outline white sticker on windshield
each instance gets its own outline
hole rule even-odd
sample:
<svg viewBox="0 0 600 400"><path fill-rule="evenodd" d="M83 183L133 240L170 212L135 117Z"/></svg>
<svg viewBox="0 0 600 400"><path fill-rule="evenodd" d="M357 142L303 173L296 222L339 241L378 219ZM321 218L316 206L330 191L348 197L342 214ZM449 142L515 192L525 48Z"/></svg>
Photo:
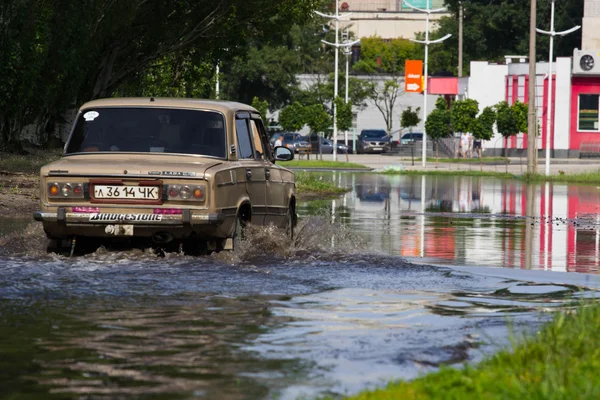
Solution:
<svg viewBox="0 0 600 400"><path fill-rule="evenodd" d="M96 119L99 115L99 113L95 111L89 111L84 114L84 117L86 121L92 121Z"/></svg>

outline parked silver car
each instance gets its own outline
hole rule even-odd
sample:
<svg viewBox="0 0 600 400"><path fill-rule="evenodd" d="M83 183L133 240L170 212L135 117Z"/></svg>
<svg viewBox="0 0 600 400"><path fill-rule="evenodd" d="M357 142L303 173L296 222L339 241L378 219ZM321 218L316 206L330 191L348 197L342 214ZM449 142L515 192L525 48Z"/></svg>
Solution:
<svg viewBox="0 0 600 400"><path fill-rule="evenodd" d="M321 150L322 154L332 154L333 152L334 146L332 141L328 139L324 138L321 138ZM348 150L346 145L342 143L338 142L337 145L337 153L340 154L345 154Z"/></svg>

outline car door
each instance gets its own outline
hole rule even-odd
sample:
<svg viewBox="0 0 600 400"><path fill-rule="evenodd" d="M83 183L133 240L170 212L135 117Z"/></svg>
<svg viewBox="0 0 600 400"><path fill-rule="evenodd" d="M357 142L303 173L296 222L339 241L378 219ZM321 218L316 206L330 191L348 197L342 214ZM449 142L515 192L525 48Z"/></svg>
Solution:
<svg viewBox="0 0 600 400"><path fill-rule="evenodd" d="M265 215L265 225L269 224L273 224L281 227L285 224L285 220L287 213L288 202L282 175L281 168L269 160L272 158L269 153L265 160L266 199L267 203L267 209ZM250 123L256 148L264 147L264 143L266 134L260 115L252 113Z"/></svg>
<svg viewBox="0 0 600 400"><path fill-rule="evenodd" d="M238 112L236 115L236 128L237 150L238 161L241 163L241 172L245 178L247 192L250 199L252 212L251 222L256 225L263 225L265 220L265 215L267 210L266 189L266 162L264 158L266 148L263 145L262 152L257 152L254 143L250 122L250 112Z"/></svg>

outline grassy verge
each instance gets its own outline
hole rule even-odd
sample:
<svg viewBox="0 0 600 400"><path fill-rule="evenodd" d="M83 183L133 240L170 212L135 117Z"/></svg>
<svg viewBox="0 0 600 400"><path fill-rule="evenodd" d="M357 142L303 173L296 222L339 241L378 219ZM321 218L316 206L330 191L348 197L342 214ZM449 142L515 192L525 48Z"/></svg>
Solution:
<svg viewBox="0 0 600 400"><path fill-rule="evenodd" d="M320 177L304 172L296 172L296 184L298 193L303 197L324 197L338 195L347 192L347 189L341 188L333 183L319 179Z"/></svg>
<svg viewBox="0 0 600 400"><path fill-rule="evenodd" d="M401 171L393 170L380 172L381 174L388 175L423 175L446 176L455 176L459 175L464 176L480 176L501 178L508 179L517 179L521 178L521 175L516 175L508 173L500 172L489 171L469 170L450 170L452 171L444 170L405 170Z"/></svg>
<svg viewBox="0 0 600 400"><path fill-rule="evenodd" d="M578 307L574 313L560 313L536 335L525 339L520 343L489 358L475 367L468 366L461 370L446 368L409 382L404 381L391 383L384 389L362 393L349 399L356 400L417 399L421 400L436 399L451 399L455 400L470 399L596 399L600 398L600 388L598 376L600 372L600 305Z"/></svg>
<svg viewBox="0 0 600 400"><path fill-rule="evenodd" d="M583 183L587 184L600 183L600 170L593 172L589 172L574 174L566 174L564 173L556 175L552 175L548 176L541 174L527 175L523 175L523 178L529 181L536 182L542 182L549 181L554 182L577 183Z"/></svg>
<svg viewBox="0 0 600 400"><path fill-rule="evenodd" d="M473 176L492 177L504 179L520 179L529 182L556 182L571 183L594 184L600 184L600 170L596 172L592 172L569 174L560 174L547 176L543 174L514 174L502 172L472 170L466 169L464 170L392 170L380 172L385 175L417 175L440 176Z"/></svg>
<svg viewBox="0 0 600 400"><path fill-rule="evenodd" d="M440 163L447 163L456 164L460 163L475 164L483 163L484 164L489 163L498 164L500 163L505 164L505 157L482 157L481 159L477 158L442 158L440 157L437 161ZM435 163L437 158L433 157L427 157L426 159L428 163ZM422 159L421 157L415 158L415 163L419 162L420 163ZM411 158L405 156L401 158L404 160L411 159ZM510 158L508 162L510 165Z"/></svg>
<svg viewBox="0 0 600 400"><path fill-rule="evenodd" d="M316 168L339 169L369 169L365 166L360 164L355 163L335 161L305 160L291 160L293 161L283 162L280 165L287 168Z"/></svg>
<svg viewBox="0 0 600 400"><path fill-rule="evenodd" d="M42 166L59 158L62 152L62 149L41 150L30 150L30 154L20 155L0 152L0 171L4 171L13 173L16 172L30 174L37 174Z"/></svg>

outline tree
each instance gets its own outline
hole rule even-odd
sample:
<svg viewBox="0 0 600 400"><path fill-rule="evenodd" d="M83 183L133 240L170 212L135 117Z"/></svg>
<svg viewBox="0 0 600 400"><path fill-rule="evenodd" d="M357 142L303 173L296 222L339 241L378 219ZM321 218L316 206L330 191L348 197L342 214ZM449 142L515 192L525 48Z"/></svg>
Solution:
<svg viewBox="0 0 600 400"><path fill-rule="evenodd" d="M410 105L404 110L402 111L401 116L401 126L404 128L408 128L410 132L412 132L412 128L417 126L421 120L419 116L420 112L420 107L417 107L414 111Z"/></svg>
<svg viewBox="0 0 600 400"><path fill-rule="evenodd" d="M412 42L406 39L397 39L385 40L376 36L361 39L361 56L359 61L353 65L353 70L368 74L378 73L396 76L403 74L405 64L405 60L414 58L416 51L416 45Z"/></svg>
<svg viewBox="0 0 600 400"><path fill-rule="evenodd" d="M430 72L447 71L456 72L457 67L458 19L458 6L462 1L464 12L464 65L468 74L470 60L488 60L494 62L503 62L506 54L528 54L529 30L529 11L530 3L526 1L484 0L446 0L445 2L452 14L450 17L441 17L437 30L431 32L431 38L439 38L449 33L453 35L447 40L430 48L429 52ZM556 3L555 26L556 31L568 29L582 21L585 0L565 0ZM557 56L572 56L572 48L581 47L581 30L569 35L555 38L555 50ZM543 29L550 29L550 9L549 2L538 3L537 12L538 26ZM538 37L538 61L547 59L549 40L548 36L543 35ZM416 50L421 54L423 50L422 46Z"/></svg>
<svg viewBox="0 0 600 400"><path fill-rule="evenodd" d="M521 132L527 133L527 112L528 106L518 101L511 106L505 101L502 101L495 106L496 110L496 123L498 132L505 138L505 157L506 173L508 169L508 156L506 147L508 138Z"/></svg>
<svg viewBox="0 0 600 400"><path fill-rule="evenodd" d="M491 107L485 107L477 118L473 127L473 136L477 139L482 141L485 140L489 140L493 137L494 133L493 127L496 121L496 111ZM480 156L480 168L482 171L482 160Z"/></svg>
<svg viewBox="0 0 600 400"><path fill-rule="evenodd" d="M493 107L485 107L477 118L473 127L473 136L478 139L483 140L489 140L493 137L494 133L493 127L496 121L496 112Z"/></svg>
<svg viewBox="0 0 600 400"><path fill-rule="evenodd" d="M279 123L284 131L296 132L302 129L307 122L306 114L307 110L300 102L295 102L285 107L280 111L279 116Z"/></svg>
<svg viewBox="0 0 600 400"><path fill-rule="evenodd" d="M457 100L453 103L451 111L451 118L453 129L457 132L473 132L473 128L476 121L477 114L479 113L479 106L477 101L473 99Z"/></svg>
<svg viewBox="0 0 600 400"><path fill-rule="evenodd" d="M528 133L528 105L524 103L517 100L512 106L513 111L516 119L517 128L518 132L524 133Z"/></svg>
<svg viewBox="0 0 600 400"><path fill-rule="evenodd" d="M328 131L331 126L332 120L330 115L322 104L313 104L305 107L304 112L306 124L309 126L311 133L324 133Z"/></svg>
<svg viewBox="0 0 600 400"><path fill-rule="evenodd" d="M263 121L264 126L267 126L268 123L267 118L267 114L269 106L269 104L266 100L262 100L262 102L256 95L252 100L251 106L258 110L261 115L261 117Z"/></svg>
<svg viewBox="0 0 600 400"><path fill-rule="evenodd" d="M436 141L436 166L439 158L438 147L438 139L444 138L452 136L453 132L451 122L451 114L447 107L447 103L443 97L439 97L436 101L435 109L427 116L425 123L425 127L427 134L431 139Z"/></svg>
<svg viewBox="0 0 600 400"><path fill-rule="evenodd" d="M331 104L334 90L334 74L322 75L324 74L316 74L312 83L307 89L297 89L293 99L306 105L317 104L321 104L327 107ZM369 97L372 91L371 82L360 79L353 78L349 78L349 100L353 105L360 109L366 108L366 101ZM345 79L340 79L340 84L339 93L345 92Z"/></svg>
<svg viewBox="0 0 600 400"><path fill-rule="evenodd" d="M375 74L385 76L383 83L380 77L370 79L369 98L381 113L386 125L387 133L391 134L393 127L394 108L398 97L404 94L404 86L402 82L406 59L414 58L416 45L406 39L400 39L384 40L378 37L361 38L361 58L353 67L354 71L374 76Z"/></svg>
<svg viewBox="0 0 600 400"><path fill-rule="evenodd" d="M403 95L404 91L403 85L400 84L399 80L393 79L388 79L381 85L377 82L372 83L371 89L369 97L370 99L383 116L386 126L386 131L391 134L393 127L393 123L394 109L398 96Z"/></svg>
<svg viewBox="0 0 600 400"><path fill-rule="evenodd" d="M348 131L352 126L353 113L352 112L352 103L350 102L347 103L339 96L335 98L334 102L336 106L336 120L338 129L342 131Z"/></svg>
<svg viewBox="0 0 600 400"><path fill-rule="evenodd" d="M184 88L169 83L169 76L180 80L182 68L191 71L189 60L201 60L200 70L204 64L214 66L217 59L232 58L246 53L249 43L261 42L267 44L280 40L293 24L309 21L320 0L283 0L275 2L268 0L231 0L219 2L208 0L182 0L175 2L152 0L83 0L76 2L64 0L47 1L39 0L3 0L0 4L0 101L0 146L5 148L18 145L20 133L26 125L33 125L38 140L44 141L65 112L90 99L111 96L123 88L132 88L138 83L164 82L174 91L190 93L194 90L193 80L187 80L188 87ZM203 85L194 87L204 91Z"/></svg>

